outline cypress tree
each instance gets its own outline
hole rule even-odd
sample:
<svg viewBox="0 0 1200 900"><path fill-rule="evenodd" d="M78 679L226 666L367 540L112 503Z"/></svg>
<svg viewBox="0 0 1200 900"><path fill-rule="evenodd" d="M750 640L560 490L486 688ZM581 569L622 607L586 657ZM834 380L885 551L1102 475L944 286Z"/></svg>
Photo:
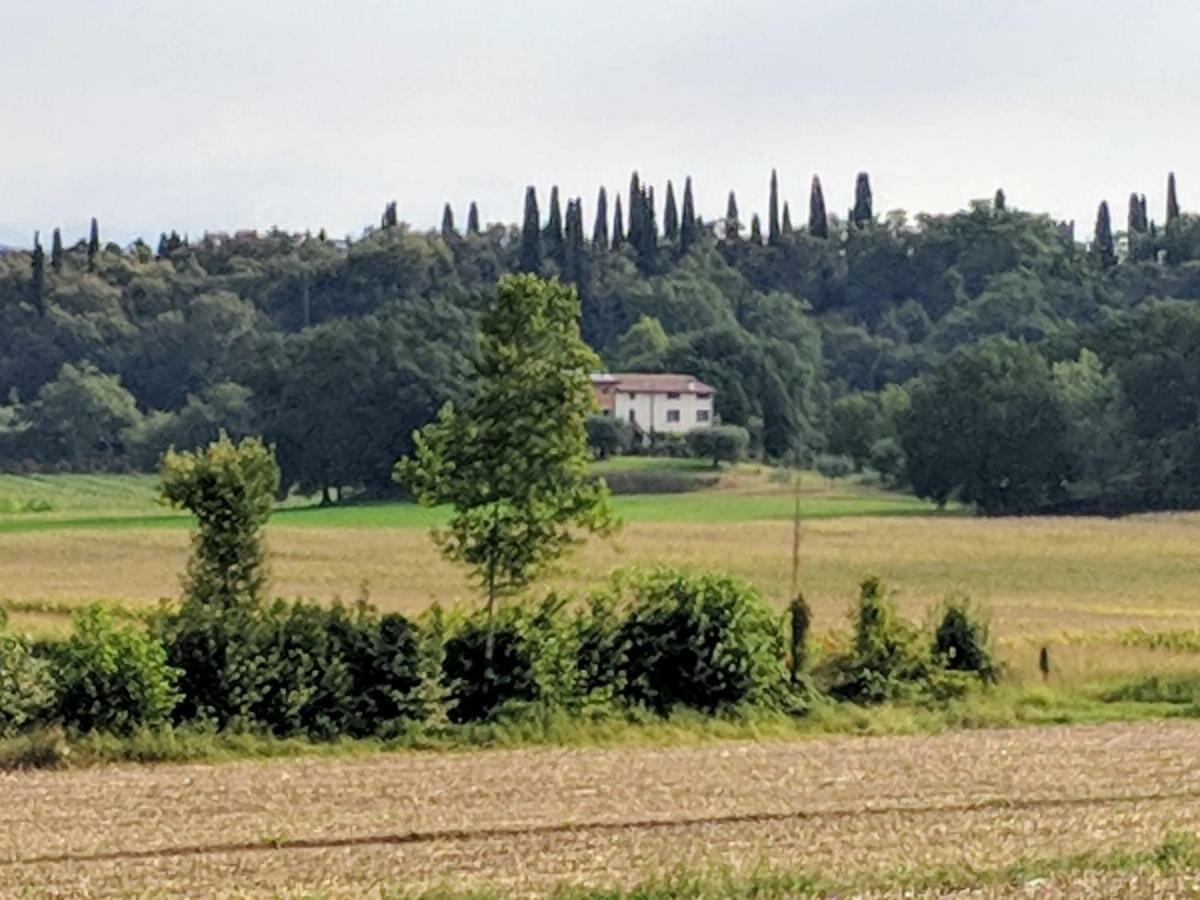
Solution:
<svg viewBox="0 0 1200 900"><path fill-rule="evenodd" d="M626 239L621 197L618 194L615 200L615 208L613 224L612 243L612 249L616 250Z"/></svg>
<svg viewBox="0 0 1200 900"><path fill-rule="evenodd" d="M529 186L526 193L524 215L518 259L518 270L525 273L539 274L541 270L542 248L540 218L535 187Z"/></svg>
<svg viewBox="0 0 1200 900"><path fill-rule="evenodd" d="M851 216L852 223L859 227L863 227L873 222L873 212L872 205L873 201L868 174L861 171L856 178L855 203Z"/></svg>
<svg viewBox="0 0 1200 900"><path fill-rule="evenodd" d="M479 215L477 203L473 201L470 205L467 220L467 235L479 235L481 231Z"/></svg>
<svg viewBox="0 0 1200 900"><path fill-rule="evenodd" d="M694 206L691 177L689 175L685 180L680 229L680 245L681 253L686 253L698 238L698 223Z"/></svg>
<svg viewBox="0 0 1200 900"><path fill-rule="evenodd" d="M781 224L781 234L785 236L792 235L793 229L790 214L789 204L786 201L783 206L783 210Z"/></svg>
<svg viewBox="0 0 1200 900"><path fill-rule="evenodd" d="M734 191L730 191L727 202L726 218L725 225L725 239L731 241L735 241L739 239L740 235L740 227L739 213Z"/></svg>
<svg viewBox="0 0 1200 900"><path fill-rule="evenodd" d="M771 174L769 196L768 227L768 243L772 246L778 245L781 231L780 224L778 186L777 172L773 169Z"/></svg>
<svg viewBox="0 0 1200 900"><path fill-rule="evenodd" d="M808 227L809 234L814 237L824 239L829 237L827 213L820 178L814 174L812 181L810 196L810 213Z"/></svg>
<svg viewBox="0 0 1200 900"><path fill-rule="evenodd" d="M601 250L608 249L609 242L607 196L606 189L602 186L598 192L596 217L593 231L592 242L594 247Z"/></svg>
<svg viewBox="0 0 1200 900"><path fill-rule="evenodd" d="M679 219L672 182L669 180L667 184L667 192L664 207L664 237L669 242L675 242L679 236Z"/></svg>
<svg viewBox="0 0 1200 900"><path fill-rule="evenodd" d="M1110 269L1116 262L1108 203L1103 200L1099 207L1095 229L1092 250L1094 256L1101 267Z"/></svg>
<svg viewBox="0 0 1200 900"><path fill-rule="evenodd" d="M582 238L581 211L573 200L568 200L565 215L562 275L564 280L577 284L579 279L579 262L582 256Z"/></svg>
<svg viewBox="0 0 1200 900"><path fill-rule="evenodd" d="M559 190L557 186L551 188L549 214L547 224L543 232L543 247L545 255L554 259L562 265L562 251L564 238L562 213L560 205Z"/></svg>
<svg viewBox="0 0 1200 900"><path fill-rule="evenodd" d="M32 289L32 299L39 316L44 317L46 313L45 300L45 254L40 242L40 235L35 231L33 249L31 259Z"/></svg>
<svg viewBox="0 0 1200 900"><path fill-rule="evenodd" d="M93 217L91 220L87 253L88 271L94 271L96 258L98 254L100 247L97 218Z"/></svg>
<svg viewBox="0 0 1200 900"><path fill-rule="evenodd" d="M1148 229L1148 224L1145 218L1145 209L1143 205L1144 198L1139 197L1138 193L1131 193L1129 200L1129 205L1127 221L1127 229L1130 235L1139 234L1145 234Z"/></svg>
<svg viewBox="0 0 1200 900"><path fill-rule="evenodd" d="M643 206L644 219L643 228L644 249L648 253L652 253L656 249L659 234L656 210L655 195L653 186L648 186L645 191L645 198Z"/></svg>
<svg viewBox="0 0 1200 900"><path fill-rule="evenodd" d="M57 274L61 274L63 266L63 248L60 229L56 227L52 233L51 264L53 271Z"/></svg>
<svg viewBox="0 0 1200 900"><path fill-rule="evenodd" d="M381 219L381 227L386 230L395 227L398 223L397 205L395 201L391 201L385 205L385 209Z"/></svg>
<svg viewBox="0 0 1200 900"><path fill-rule="evenodd" d="M1166 215L1166 226L1169 227L1180 216L1180 209L1177 197L1175 174L1171 171L1168 178L1168 185Z"/></svg>
<svg viewBox="0 0 1200 900"><path fill-rule="evenodd" d="M996 212L1003 212L1007 210L1006 201L1006 196L1003 189L999 188L995 193L993 204L993 210Z"/></svg>
<svg viewBox="0 0 1200 900"><path fill-rule="evenodd" d="M645 197L637 172L633 171L629 191L628 214L628 226L627 237L631 245L640 252L642 245L643 223L643 208Z"/></svg>
<svg viewBox="0 0 1200 900"><path fill-rule="evenodd" d="M760 218L757 213L752 215L750 231L750 242L758 245L762 245L762 235Z"/></svg>
<svg viewBox="0 0 1200 900"><path fill-rule="evenodd" d="M458 236L455 230L453 211L450 203L445 203L441 226L441 235L443 239L449 242L457 238Z"/></svg>

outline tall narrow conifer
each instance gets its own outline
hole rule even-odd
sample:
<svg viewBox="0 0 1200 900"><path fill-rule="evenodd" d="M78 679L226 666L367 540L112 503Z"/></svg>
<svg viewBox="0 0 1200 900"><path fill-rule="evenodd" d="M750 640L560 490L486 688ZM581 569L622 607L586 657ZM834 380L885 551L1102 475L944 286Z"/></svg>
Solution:
<svg viewBox="0 0 1200 900"><path fill-rule="evenodd" d="M741 226L739 218L739 211L734 191L730 191L728 196L725 220L725 239L731 241L735 241L739 239Z"/></svg>
<svg viewBox="0 0 1200 900"><path fill-rule="evenodd" d="M95 267L95 261L100 248L98 225L98 220L94 216L91 220L87 252L88 271L93 271Z"/></svg>
<svg viewBox="0 0 1200 900"><path fill-rule="evenodd" d="M773 169L771 174L769 196L768 225L768 243L772 246L778 245L781 233L779 199L777 172Z"/></svg>
<svg viewBox="0 0 1200 900"><path fill-rule="evenodd" d="M607 195L605 187L600 187L597 199L597 209L592 238L593 247L600 250L607 250L609 243L608 212Z"/></svg>
<svg viewBox="0 0 1200 900"><path fill-rule="evenodd" d="M1099 207L1096 221L1092 249L1093 254L1099 264L1104 268L1111 268L1116 262L1108 203L1103 200Z"/></svg>
<svg viewBox="0 0 1200 900"><path fill-rule="evenodd" d="M677 240L679 235L679 219L672 181L668 180L663 216L664 236L669 243Z"/></svg>
<svg viewBox="0 0 1200 900"><path fill-rule="evenodd" d="M781 223L781 234L785 236L792 234L793 230L790 214L789 204L785 201L783 205L783 209Z"/></svg>
<svg viewBox="0 0 1200 900"><path fill-rule="evenodd" d="M45 254L40 241L40 235L35 231L33 249L31 257L32 293L32 301L40 317L44 317L46 313L45 302Z"/></svg>
<svg viewBox="0 0 1200 900"><path fill-rule="evenodd" d="M543 248L545 255L556 260L562 266L563 230L563 219L560 205L559 190L557 186L551 188L549 213L547 224L543 232Z"/></svg>
<svg viewBox="0 0 1200 900"><path fill-rule="evenodd" d="M613 223L612 242L612 249L617 250L626 240L621 196L618 194L615 199L615 207Z"/></svg>
<svg viewBox="0 0 1200 900"><path fill-rule="evenodd" d="M526 193L524 215L518 259L518 269L522 272L536 274L540 273L541 268L542 250L540 216L535 187L529 186Z"/></svg>
<svg viewBox="0 0 1200 900"><path fill-rule="evenodd" d="M1002 188L998 188L995 193L993 204L993 212L1003 212L1007 210L1006 194Z"/></svg>
<svg viewBox="0 0 1200 900"><path fill-rule="evenodd" d="M481 233L480 220L477 203L472 201L469 207L466 229L468 235L478 235Z"/></svg>
<svg viewBox="0 0 1200 900"><path fill-rule="evenodd" d="M1177 197L1175 173L1171 171L1168 178L1167 202L1166 211L1166 226L1169 227L1180 216L1180 209Z"/></svg>
<svg viewBox="0 0 1200 900"><path fill-rule="evenodd" d="M441 235L443 239L449 242L459 237L455 229L453 211L450 203L445 203L441 226Z"/></svg>
<svg viewBox="0 0 1200 900"><path fill-rule="evenodd" d="M56 274L60 274L63 267L63 259L64 253L60 229L56 227L52 231L51 263L51 267Z"/></svg>
<svg viewBox="0 0 1200 900"><path fill-rule="evenodd" d="M873 221L873 200L868 173L860 172L857 177L855 191L855 204L851 214L851 219L854 225L861 227L868 225Z"/></svg>
<svg viewBox="0 0 1200 900"><path fill-rule="evenodd" d="M686 253L698 238L698 224L694 205L691 176L685 179L682 207L680 229L680 247L681 253Z"/></svg>
<svg viewBox="0 0 1200 900"><path fill-rule="evenodd" d="M810 211L808 227L808 231L811 236L824 239L829 237L827 212L821 184L819 177L814 175L812 181L810 195Z"/></svg>
<svg viewBox="0 0 1200 900"><path fill-rule="evenodd" d="M759 215L756 213L752 215L750 230L750 242L757 245L763 244L762 237L762 230Z"/></svg>

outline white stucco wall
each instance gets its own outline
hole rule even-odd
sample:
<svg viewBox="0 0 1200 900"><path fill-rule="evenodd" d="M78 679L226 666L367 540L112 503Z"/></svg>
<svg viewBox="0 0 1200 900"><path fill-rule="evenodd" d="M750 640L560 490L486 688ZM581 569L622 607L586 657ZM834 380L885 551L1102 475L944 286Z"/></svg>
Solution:
<svg viewBox="0 0 1200 900"><path fill-rule="evenodd" d="M643 431L659 433L685 433L699 427L706 427L713 424L713 398L692 393L681 393L676 396L664 393L639 392L633 393L618 390L616 394L614 412L616 417L625 421L636 421ZM678 414L675 421L671 421L673 412Z"/></svg>

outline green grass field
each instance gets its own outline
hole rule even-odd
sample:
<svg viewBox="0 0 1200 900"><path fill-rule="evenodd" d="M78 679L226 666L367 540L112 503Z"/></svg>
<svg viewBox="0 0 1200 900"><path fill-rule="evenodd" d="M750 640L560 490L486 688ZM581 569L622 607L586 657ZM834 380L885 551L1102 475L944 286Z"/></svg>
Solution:
<svg viewBox="0 0 1200 900"><path fill-rule="evenodd" d="M188 528L192 519L157 502L157 478L147 475L73 475L27 476L0 475L0 534L81 529ZM728 489L657 495L628 495L614 498L618 514L625 522L735 522L791 519L794 511L794 496L789 486L774 483L749 466L727 474ZM279 527L424 529L446 522L448 510L424 508L410 503L355 504L324 507L313 504L310 498L298 497L280 505L274 520ZM911 497L883 492L850 483L830 483L815 474L805 475L800 509L804 517L817 519L862 516L927 515L935 511L931 505ZM664 470L712 472L710 464L694 460L619 458L596 465L597 473Z"/></svg>

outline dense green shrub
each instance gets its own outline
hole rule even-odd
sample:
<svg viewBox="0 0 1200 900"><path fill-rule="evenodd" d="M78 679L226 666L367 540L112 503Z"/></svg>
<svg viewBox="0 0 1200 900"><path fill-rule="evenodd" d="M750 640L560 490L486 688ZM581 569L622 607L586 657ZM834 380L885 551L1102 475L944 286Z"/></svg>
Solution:
<svg viewBox="0 0 1200 900"><path fill-rule="evenodd" d="M605 473L603 477L612 495L659 494L684 493L712 487L719 481L719 474L710 472L680 471L672 469L646 469L610 472Z"/></svg>
<svg viewBox="0 0 1200 900"><path fill-rule="evenodd" d="M54 716L66 727L83 732L95 730L128 733L138 728L159 726L167 723L180 697L176 689L179 672L169 664L166 650L156 638L130 625L117 626L102 608L93 607L75 615L73 633L64 641L49 646L56 690Z"/></svg>
<svg viewBox="0 0 1200 900"><path fill-rule="evenodd" d="M949 600L943 607L934 635L933 650L935 656L945 669L974 673L987 682L995 682L999 675L989 647L989 631L986 623L967 600Z"/></svg>
<svg viewBox="0 0 1200 900"><path fill-rule="evenodd" d="M875 442L870 449L869 466L878 473L884 486L893 489L902 488L907 482L907 461L902 447L894 438L886 437Z"/></svg>
<svg viewBox="0 0 1200 900"><path fill-rule="evenodd" d="M827 675L829 693L837 699L868 703L914 698L935 687L937 668L927 646L916 628L899 617L880 580L871 576L862 583L854 618L854 633L852 646L848 652L831 660Z"/></svg>
<svg viewBox="0 0 1200 900"><path fill-rule="evenodd" d="M609 415L597 415L589 415L585 423L588 446L599 459L606 459L611 456L629 452L633 445L634 437L632 429L628 422Z"/></svg>
<svg viewBox="0 0 1200 900"><path fill-rule="evenodd" d="M48 660L36 656L27 640L0 631L0 737L6 737L48 718L51 714L55 694L50 664Z"/></svg>
<svg viewBox="0 0 1200 900"><path fill-rule="evenodd" d="M752 587L721 574L691 575L670 571L662 571L632 580L633 600L615 636L621 668L619 688L622 698L664 714L676 705L711 712L741 704L773 702L785 680L783 639L778 623Z"/></svg>
<svg viewBox="0 0 1200 900"><path fill-rule="evenodd" d="M749 433L745 428L734 425L720 425L710 427L698 428L688 432L685 439L692 456L711 459L714 469L722 462L736 462L745 457L749 449L750 439Z"/></svg>
<svg viewBox="0 0 1200 900"><path fill-rule="evenodd" d="M494 628L493 658L489 667L485 655L488 627L485 617L475 616L463 623L446 641L443 669L447 689L448 719L457 724L487 720L502 707L515 701L532 701L539 698L539 687L535 674L534 660L538 650L521 626L518 615L511 610L505 610L497 617Z"/></svg>
<svg viewBox="0 0 1200 900"><path fill-rule="evenodd" d="M820 454L814 461L814 465L818 472L827 478L835 479L848 477L856 471L856 465L852 457L827 454Z"/></svg>
<svg viewBox="0 0 1200 900"><path fill-rule="evenodd" d="M166 643L171 663L180 669L183 698L176 715L179 721L206 720L219 727L251 727L282 736L303 735L319 739L342 735L394 734L425 713L420 694L419 632L411 622L398 614L380 615L368 605L322 607L312 603L278 601L266 607L251 604L220 606L188 602L177 612L162 616L155 627Z"/></svg>

